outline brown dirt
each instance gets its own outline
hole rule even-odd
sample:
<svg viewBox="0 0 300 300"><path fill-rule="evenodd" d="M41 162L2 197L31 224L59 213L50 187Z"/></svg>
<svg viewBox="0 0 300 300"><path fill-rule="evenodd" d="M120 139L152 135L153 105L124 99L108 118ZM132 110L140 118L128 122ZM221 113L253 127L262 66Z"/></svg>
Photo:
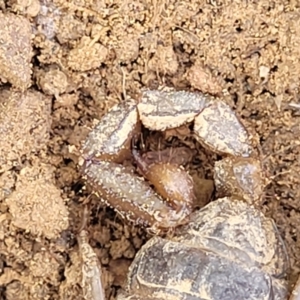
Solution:
<svg viewBox="0 0 300 300"><path fill-rule="evenodd" d="M294 284L300 271L300 139L300 104L298 95L300 78L300 7L297 1L192 1L146 2L84 0L80 1L50 0L0 1L0 135L1 139L0 152L0 299L81 299L80 259L76 239L76 230L80 224L83 207L88 195L83 186L77 166L79 147L90 128L113 104L128 96L135 97L142 87L156 87L162 84L173 86L178 89L199 90L222 96L237 112L251 132L257 134L264 156L264 161L272 182L266 189L266 204L262 209L275 220L286 243L291 262L290 284ZM132 227L94 199L90 199L91 213L88 229L91 244L104 267L107 296L112 299L123 282L130 262L147 237L143 229Z"/></svg>

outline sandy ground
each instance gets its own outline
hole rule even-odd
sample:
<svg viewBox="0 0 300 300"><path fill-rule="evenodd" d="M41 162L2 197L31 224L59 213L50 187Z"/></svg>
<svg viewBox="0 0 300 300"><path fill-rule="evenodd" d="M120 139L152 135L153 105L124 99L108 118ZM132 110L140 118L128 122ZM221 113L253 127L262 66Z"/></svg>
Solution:
<svg viewBox="0 0 300 300"><path fill-rule="evenodd" d="M250 132L257 134L263 151L263 161L271 183L265 188L265 204L261 209L269 216L274 218L286 243L291 263L290 284L294 284L300 272L300 139L299 69L300 65L300 8L296 1L156 1L44 0L0 0L0 170L0 299L82 299L80 259L76 238L77 230L81 222L83 203L89 201L91 213L88 228L90 242L104 267L105 285L108 299L114 299L117 291L124 283L128 267L136 252L148 238L144 230L133 226L120 218L111 210L102 206L82 188L84 184L78 171L78 149L92 126L113 104L130 96L136 99L142 87L172 86L178 89L199 90L222 97L239 115ZM203 177L211 178L212 156L202 154Z"/></svg>

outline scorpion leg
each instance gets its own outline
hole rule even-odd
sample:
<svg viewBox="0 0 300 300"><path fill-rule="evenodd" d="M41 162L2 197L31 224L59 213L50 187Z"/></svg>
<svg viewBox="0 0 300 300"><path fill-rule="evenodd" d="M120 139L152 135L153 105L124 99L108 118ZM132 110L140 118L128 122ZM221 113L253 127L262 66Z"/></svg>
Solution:
<svg viewBox="0 0 300 300"><path fill-rule="evenodd" d="M85 207L84 212L83 221L77 238L81 257L82 261L82 284L83 296L85 300L105 300L105 293L102 280L103 278L102 269L100 263L96 254L93 249L90 245L88 241L88 234L85 228L86 224L87 214L87 207Z"/></svg>

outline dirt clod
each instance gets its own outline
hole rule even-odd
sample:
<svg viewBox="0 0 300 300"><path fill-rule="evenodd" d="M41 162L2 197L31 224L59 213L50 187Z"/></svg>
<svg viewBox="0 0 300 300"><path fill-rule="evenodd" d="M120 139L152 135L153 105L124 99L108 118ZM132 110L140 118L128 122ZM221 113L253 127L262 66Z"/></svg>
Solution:
<svg viewBox="0 0 300 300"><path fill-rule="evenodd" d="M50 114L51 112L51 106L50 99L44 95L34 90L29 90L23 93L7 89L2 89L0 92L0 102L1 106L0 113L0 137L1 141L0 150L0 170L7 170L14 166L20 165L22 156L27 156L40 150L46 148L46 143L49 138L51 122Z"/></svg>
<svg viewBox="0 0 300 300"><path fill-rule="evenodd" d="M61 71L56 68L50 68L50 69L46 71L42 71L38 74L37 81L40 87L45 94L50 95L54 95L58 98L58 95L63 93L66 91L68 84L68 80L64 72Z"/></svg>
<svg viewBox="0 0 300 300"><path fill-rule="evenodd" d="M12 216L12 222L15 226L23 229L35 235L42 235L50 239L53 238L57 238L62 231L68 228L68 212L64 202L61 196L61 192L53 183L53 168L46 165L45 166L35 167L36 168L29 167L23 168L17 180L15 191L6 199L6 203Z"/></svg>
<svg viewBox="0 0 300 300"><path fill-rule="evenodd" d="M0 34L1 38L0 51L0 68L1 80L8 81L14 86L24 91L30 84L31 70L30 62L33 54L31 44L31 27L30 23L26 18L12 14L4 14L0 12Z"/></svg>
<svg viewBox="0 0 300 300"><path fill-rule="evenodd" d="M108 51L104 46L94 40L87 37L83 37L79 43L75 48L71 50L68 56L68 65L72 70L77 71L86 71L100 67L101 63L105 61L106 57L107 57Z"/></svg>

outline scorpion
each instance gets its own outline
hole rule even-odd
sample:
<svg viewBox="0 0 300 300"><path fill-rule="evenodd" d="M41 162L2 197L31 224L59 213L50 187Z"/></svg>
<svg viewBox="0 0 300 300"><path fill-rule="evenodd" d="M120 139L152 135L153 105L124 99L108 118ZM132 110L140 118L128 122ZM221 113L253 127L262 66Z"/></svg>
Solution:
<svg viewBox="0 0 300 300"><path fill-rule="evenodd" d="M126 287L117 296L118 300L132 299L155 300L162 299L181 300L218 300L249 299L282 300L288 298L288 288L287 275L289 268L289 261L284 243L273 220L265 216L259 208L263 201L263 192L267 182L259 156L256 152L250 135L234 111L222 100L199 92L177 91L172 88L163 87L156 90L145 89L138 102L131 99L114 105L89 134L83 144L82 151L83 162L81 167L84 179L98 198L126 219L145 228L154 235L138 252L129 269ZM214 182L217 198L199 210L194 210L193 204L197 197L195 193L193 179L185 169L179 165L171 162L153 160L150 164L137 148L137 139L143 128L153 131L164 131L177 128L186 124L192 127L194 137L201 146L218 154L221 158L214 163ZM89 300L103 300L103 293L94 293L102 285L94 279L89 285L92 296L85 298ZM122 163L131 157L135 163L141 175ZM298 300L299 283L292 294L290 300Z"/></svg>

